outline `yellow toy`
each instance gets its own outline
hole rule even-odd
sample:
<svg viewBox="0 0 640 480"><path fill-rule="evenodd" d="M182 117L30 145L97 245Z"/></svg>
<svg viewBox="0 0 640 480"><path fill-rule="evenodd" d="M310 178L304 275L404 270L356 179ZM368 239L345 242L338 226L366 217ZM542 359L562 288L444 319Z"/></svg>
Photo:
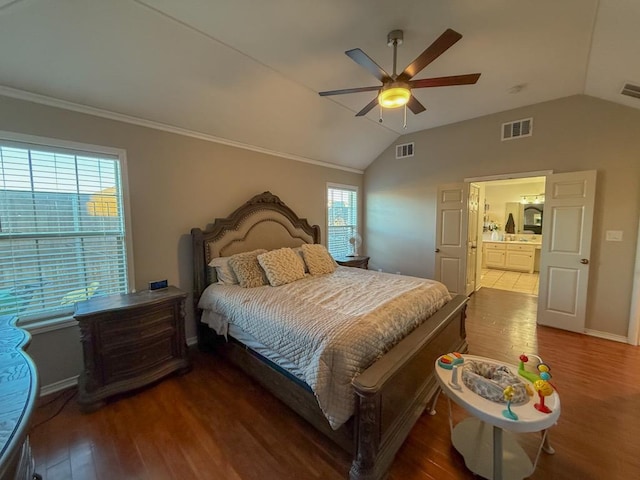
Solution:
<svg viewBox="0 0 640 480"><path fill-rule="evenodd" d="M504 417L514 420L518 420L518 416L511 409L511 401L514 395L515 391L514 386L507 386L503 392L504 396L507 401L507 408L502 413Z"/></svg>

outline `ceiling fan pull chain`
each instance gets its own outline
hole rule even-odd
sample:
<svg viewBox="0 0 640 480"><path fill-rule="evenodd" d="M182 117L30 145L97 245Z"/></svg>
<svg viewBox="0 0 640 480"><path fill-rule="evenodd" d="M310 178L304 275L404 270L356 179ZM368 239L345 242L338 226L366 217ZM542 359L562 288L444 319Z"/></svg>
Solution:
<svg viewBox="0 0 640 480"><path fill-rule="evenodd" d="M403 128L406 129L407 127L407 106L405 103L404 108L404 117Z"/></svg>
<svg viewBox="0 0 640 480"><path fill-rule="evenodd" d="M381 104L380 103L379 116L379 123L383 123L383 108Z"/></svg>

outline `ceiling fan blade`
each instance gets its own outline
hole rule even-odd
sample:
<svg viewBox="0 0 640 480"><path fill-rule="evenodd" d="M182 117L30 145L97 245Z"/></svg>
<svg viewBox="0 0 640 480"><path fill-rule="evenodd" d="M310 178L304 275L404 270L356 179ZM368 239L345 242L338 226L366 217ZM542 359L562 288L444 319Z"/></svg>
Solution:
<svg viewBox="0 0 640 480"><path fill-rule="evenodd" d="M372 91L376 91L380 90L381 86L372 86L370 87L361 87L345 89L336 90L320 92L319 93L320 96L327 96L354 93Z"/></svg>
<svg viewBox="0 0 640 480"><path fill-rule="evenodd" d="M450 76L415 80L408 82L411 88L423 88L432 87L449 86L462 85L475 84L478 80L481 74L479 73L472 74L458 75Z"/></svg>
<svg viewBox="0 0 640 480"><path fill-rule="evenodd" d="M409 100L407 104L407 106L414 114L418 114L426 110L426 107L425 107L412 95Z"/></svg>
<svg viewBox="0 0 640 480"><path fill-rule="evenodd" d="M384 83L385 80L391 79L391 76L385 71L381 67L359 48L346 51L345 54L358 64L366 69L371 73L379 80Z"/></svg>
<svg viewBox="0 0 640 480"><path fill-rule="evenodd" d="M405 81L409 80L437 58L455 43L462 38L461 34L451 29L448 29L426 49L399 75L398 80Z"/></svg>
<svg viewBox="0 0 640 480"><path fill-rule="evenodd" d="M378 104L378 98L377 96L360 111L356 114L356 117L363 116L365 115L371 110Z"/></svg>

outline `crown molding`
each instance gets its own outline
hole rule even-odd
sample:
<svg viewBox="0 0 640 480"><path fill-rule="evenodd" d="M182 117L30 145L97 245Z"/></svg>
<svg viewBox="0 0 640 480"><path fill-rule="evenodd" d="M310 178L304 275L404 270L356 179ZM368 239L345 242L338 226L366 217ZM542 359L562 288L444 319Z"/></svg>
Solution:
<svg viewBox="0 0 640 480"><path fill-rule="evenodd" d="M167 132L242 149L309 164L360 174L364 174L363 170L333 164L300 156L272 150L257 146L223 138L170 125L80 104L0 85L0 95L58 108L108 119Z"/></svg>

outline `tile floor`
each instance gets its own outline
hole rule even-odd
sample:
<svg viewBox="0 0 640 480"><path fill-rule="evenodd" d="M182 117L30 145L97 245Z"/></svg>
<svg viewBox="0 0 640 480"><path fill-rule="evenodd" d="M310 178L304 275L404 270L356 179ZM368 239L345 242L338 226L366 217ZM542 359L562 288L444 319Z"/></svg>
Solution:
<svg viewBox="0 0 640 480"><path fill-rule="evenodd" d="M531 294L538 296L538 291L539 275L537 272L532 274L511 271L507 271L492 269L482 269L481 280L481 286L485 287Z"/></svg>

